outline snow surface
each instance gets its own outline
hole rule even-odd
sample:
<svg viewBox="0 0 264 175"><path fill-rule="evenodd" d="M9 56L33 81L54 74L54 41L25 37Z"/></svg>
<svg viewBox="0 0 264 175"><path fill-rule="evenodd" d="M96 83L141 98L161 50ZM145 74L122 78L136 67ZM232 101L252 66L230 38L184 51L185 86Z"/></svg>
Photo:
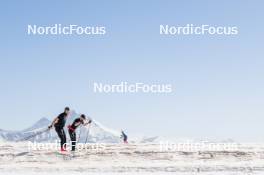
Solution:
<svg viewBox="0 0 264 175"><path fill-rule="evenodd" d="M104 148L100 151L93 149L77 152L73 157L68 155L62 155L54 150L29 151L26 143L0 142L0 174L10 175L23 174L53 175L58 174L70 175L85 174L105 174L109 175L118 174L130 175L135 174L139 175L156 174L164 174L185 175L189 174L210 175L225 175L264 174L264 144L241 144L238 150L230 151L206 151L208 150L194 152L188 151L176 151L170 152L161 151L159 144L150 143L142 144L106 144Z"/></svg>

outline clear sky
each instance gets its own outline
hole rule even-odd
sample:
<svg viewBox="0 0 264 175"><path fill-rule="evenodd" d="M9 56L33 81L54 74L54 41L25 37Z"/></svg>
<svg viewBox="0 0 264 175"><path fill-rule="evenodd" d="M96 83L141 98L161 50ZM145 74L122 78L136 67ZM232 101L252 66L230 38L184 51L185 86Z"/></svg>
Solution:
<svg viewBox="0 0 264 175"><path fill-rule="evenodd" d="M43 1L1 1L0 10L0 79L1 83L0 90L0 129L16 130L26 128L43 116L51 119L61 112L65 106L69 106L77 111L89 115L109 127L126 130L129 135L158 135L182 138L233 138L237 140L254 141L264 141L263 133L264 117L263 107L264 103L264 52L263 43L264 19L264 2L260 0L244 1L231 1L227 0L217 1L204 0L170 1L59 1L48 0ZM173 94L97 94L93 93L92 82L118 83L122 81L153 83L171 83L175 90ZM67 25L72 24L85 25L104 25L107 29L107 34L103 36L37 36L27 35L27 24L47 25L60 24ZM163 36L159 35L159 24L179 25L192 24L199 25L203 24L239 27L239 35L233 36Z"/></svg>

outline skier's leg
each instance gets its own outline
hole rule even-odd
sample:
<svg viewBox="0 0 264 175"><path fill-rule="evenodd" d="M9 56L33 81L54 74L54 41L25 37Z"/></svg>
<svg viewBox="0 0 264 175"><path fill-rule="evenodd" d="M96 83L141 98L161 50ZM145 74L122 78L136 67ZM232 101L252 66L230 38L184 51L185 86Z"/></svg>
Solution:
<svg viewBox="0 0 264 175"><path fill-rule="evenodd" d="M69 128L68 132L71 140L72 142L73 137L72 136L72 132Z"/></svg>
<svg viewBox="0 0 264 175"><path fill-rule="evenodd" d="M127 136L125 135L124 139L124 143L128 143L127 140Z"/></svg>
<svg viewBox="0 0 264 175"><path fill-rule="evenodd" d="M63 147L63 139L62 130L63 129L57 128L54 130L58 133L57 134L60 139L60 144L62 150Z"/></svg>
<svg viewBox="0 0 264 175"><path fill-rule="evenodd" d="M62 137L62 144L63 150L66 150L66 135L63 128L61 129Z"/></svg>
<svg viewBox="0 0 264 175"><path fill-rule="evenodd" d="M72 134L72 151L75 151L76 143L76 134L75 130Z"/></svg>
<svg viewBox="0 0 264 175"><path fill-rule="evenodd" d="M71 139L72 151L76 150L75 149L76 139L76 135L75 131L73 131L69 130L69 134Z"/></svg>

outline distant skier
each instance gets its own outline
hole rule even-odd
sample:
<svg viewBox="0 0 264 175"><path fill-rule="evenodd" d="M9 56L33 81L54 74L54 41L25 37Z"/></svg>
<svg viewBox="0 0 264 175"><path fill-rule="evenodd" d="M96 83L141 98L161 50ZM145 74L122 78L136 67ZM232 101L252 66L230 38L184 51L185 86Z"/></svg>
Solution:
<svg viewBox="0 0 264 175"><path fill-rule="evenodd" d="M127 139L128 139L127 135L125 134L123 130L121 132L121 137L123 140L123 142L127 144L128 143Z"/></svg>
<svg viewBox="0 0 264 175"><path fill-rule="evenodd" d="M70 108L69 107L65 107L64 112L58 115L59 116L55 118L52 123L49 127L50 130L53 126L54 126L59 138L60 138L60 141L61 151L66 151L66 137L64 129L65 123L70 111Z"/></svg>
<svg viewBox="0 0 264 175"><path fill-rule="evenodd" d="M86 116L83 114L82 113L80 117L75 119L72 124L68 126L68 131L71 139L72 151L75 151L76 143L76 134L75 129L76 131L77 127L81 125L81 124L85 126L86 125L91 123L93 121L89 118L90 119L86 119Z"/></svg>

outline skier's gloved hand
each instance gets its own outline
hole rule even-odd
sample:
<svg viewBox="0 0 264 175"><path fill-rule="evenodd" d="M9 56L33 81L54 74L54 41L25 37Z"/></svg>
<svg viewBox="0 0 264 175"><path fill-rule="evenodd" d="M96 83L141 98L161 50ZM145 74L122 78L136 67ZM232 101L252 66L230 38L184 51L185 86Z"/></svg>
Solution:
<svg viewBox="0 0 264 175"><path fill-rule="evenodd" d="M84 123L84 127L85 126L91 123L92 121L93 120L88 120L88 121Z"/></svg>
<svg viewBox="0 0 264 175"><path fill-rule="evenodd" d="M52 127L52 125L48 126L48 129L51 129Z"/></svg>

